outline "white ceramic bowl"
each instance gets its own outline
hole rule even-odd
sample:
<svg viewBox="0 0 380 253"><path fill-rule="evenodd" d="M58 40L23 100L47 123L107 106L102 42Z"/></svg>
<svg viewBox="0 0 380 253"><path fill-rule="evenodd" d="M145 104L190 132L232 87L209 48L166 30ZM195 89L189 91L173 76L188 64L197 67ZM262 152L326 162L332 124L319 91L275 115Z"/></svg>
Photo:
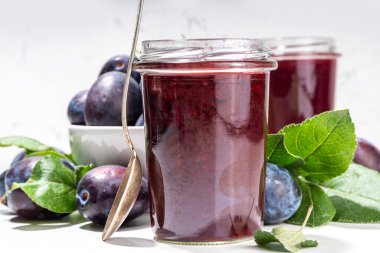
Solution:
<svg viewBox="0 0 380 253"><path fill-rule="evenodd" d="M121 126L88 126L70 125L69 127L70 143L72 154L75 161L79 164L87 164L92 163L97 166L106 165L118 165L127 166L131 155L131 153L125 140L123 130ZM146 169L145 142L144 127L139 127L133 126L128 128L132 140L134 144L143 169L143 175L147 176Z"/></svg>

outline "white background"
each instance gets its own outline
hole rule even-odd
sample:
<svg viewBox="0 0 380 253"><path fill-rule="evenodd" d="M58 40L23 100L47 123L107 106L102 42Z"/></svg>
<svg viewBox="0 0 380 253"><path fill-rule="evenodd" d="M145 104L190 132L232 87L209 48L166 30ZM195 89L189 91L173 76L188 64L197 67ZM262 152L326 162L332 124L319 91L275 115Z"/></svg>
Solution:
<svg viewBox="0 0 380 253"><path fill-rule="evenodd" d="M25 135L34 137L48 144L60 147L68 151L67 120L66 111L69 100L77 91L88 88L94 82L103 63L113 55L129 52L137 2L136 0L0 0L0 136L11 135ZM339 50L343 55L339 62L339 68L337 90L337 108L350 108L359 135L365 137L380 146L379 118L380 114L379 98L380 94L380 14L380 1L372 0L351 1L337 0L321 0L315 1L290 0L146 0L140 40L172 38L241 37L257 38L262 37L307 35L335 37ZM6 169L16 150L3 148L0 152L0 171ZM367 233L361 240L372 238L368 230L358 231L352 236Z"/></svg>
<svg viewBox="0 0 380 253"><path fill-rule="evenodd" d="M68 150L66 107L71 97L78 91L90 87L95 80L102 65L106 60L114 55L129 52L133 30L137 0L67 0L63 1L51 0L0 0L0 136L15 134L31 136L49 144ZM367 138L380 146L380 132L378 127L380 112L378 104L380 93L380 16L378 12L380 8L380 2L375 0L348 1L340 0L322 0L316 1L286 0L146 0L140 40L172 38L224 37L263 37L307 35L336 37L338 49L343 55L339 62L336 108L350 108L359 135ZM15 150L0 150L0 169L7 167Z"/></svg>

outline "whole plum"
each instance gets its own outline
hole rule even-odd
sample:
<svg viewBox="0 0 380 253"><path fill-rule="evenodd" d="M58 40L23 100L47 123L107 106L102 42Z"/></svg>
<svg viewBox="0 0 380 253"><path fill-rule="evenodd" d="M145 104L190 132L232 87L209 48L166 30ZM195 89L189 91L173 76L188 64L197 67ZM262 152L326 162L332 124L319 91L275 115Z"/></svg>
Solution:
<svg viewBox="0 0 380 253"><path fill-rule="evenodd" d="M79 92L70 100L67 112L68 118L71 124L76 125L85 125L84 110L84 105L87 97L88 91L89 90L83 90Z"/></svg>
<svg viewBox="0 0 380 253"><path fill-rule="evenodd" d="M265 200L264 217L264 223L269 225L270 224L275 224L280 223L292 217L299 207L302 199L302 193L300 188L287 170L276 165L275 164L267 163L266 172Z"/></svg>
<svg viewBox="0 0 380 253"><path fill-rule="evenodd" d="M9 208L13 211L19 216L29 219L34 219L38 220L45 219L58 219L68 214L58 214L50 211L37 205L20 189L16 189L7 194L7 204ZM14 182L15 183L23 183L27 181L30 177L35 166L41 157L34 156L25 158L11 166L8 170L5 176L5 184L6 190L10 190Z"/></svg>
<svg viewBox="0 0 380 253"><path fill-rule="evenodd" d="M127 55L118 55L111 58L105 63L100 72L99 76L105 73L113 71L117 71L119 72L126 73L130 57ZM132 75L131 76L139 83L141 79L141 77L139 73L135 71L132 71Z"/></svg>
<svg viewBox="0 0 380 253"><path fill-rule="evenodd" d="M87 173L79 182L77 188L77 195L76 200L77 208L80 214L94 223L104 225L106 221L119 187L126 171L125 167L113 165L106 165L95 168ZM146 179L143 179L141 188L137 199L124 224L136 218L146 212L149 206L148 197L148 188Z"/></svg>
<svg viewBox="0 0 380 253"><path fill-rule="evenodd" d="M121 125L122 95L123 95L124 83L126 78L126 74L114 71L112 72L108 72L100 76L93 85L88 94L85 105L85 119L86 125L95 126L117 126ZM133 125L141 114L143 109L141 89L138 83L134 79L130 79L127 101L127 121L129 125Z"/></svg>
<svg viewBox="0 0 380 253"><path fill-rule="evenodd" d="M376 170L380 173L380 150L373 144L367 140L363 138L358 138L358 143L354 158L354 162L362 165L368 168L370 168Z"/></svg>

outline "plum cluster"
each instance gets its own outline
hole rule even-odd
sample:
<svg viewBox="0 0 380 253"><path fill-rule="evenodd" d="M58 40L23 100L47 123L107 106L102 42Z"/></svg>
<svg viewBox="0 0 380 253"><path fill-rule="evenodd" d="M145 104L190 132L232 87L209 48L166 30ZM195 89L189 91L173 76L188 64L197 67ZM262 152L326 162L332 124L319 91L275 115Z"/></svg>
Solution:
<svg viewBox="0 0 380 253"><path fill-rule="evenodd" d="M119 187L126 171L125 167L114 165L105 165L93 169L86 173L77 185L77 193L76 197L77 209L82 216L97 224L104 225ZM36 165L43 157L39 156L27 156L24 150L13 159L8 170L4 171L0 176L0 197L2 197L2 203L10 208L13 212L19 216L28 219L37 220L60 219L70 213L55 213L39 206L30 199L25 192L20 189L12 189L13 183L24 183L29 180ZM149 207L148 190L147 180L143 178L140 191L137 199L124 224L140 216L146 212ZM75 165L68 160L61 159L62 164L71 170L75 170ZM58 151L65 155L63 152L56 149Z"/></svg>
<svg viewBox="0 0 380 253"><path fill-rule="evenodd" d="M105 224L107 217L120 184L126 171L125 167L114 165L105 165L93 169L86 173L77 186L76 202L78 211L86 218L97 224ZM20 189L11 190L13 183L23 183L28 181L36 164L43 157L37 156L26 156L25 150L16 155L12 161L9 169L0 174L0 197L2 197L2 203L6 205L19 216L30 219L57 219L69 214L59 214L52 212L37 205ZM287 220L296 212L300 204L302 198L302 194L300 188L287 170L274 164L268 163L266 171L265 203L264 216L264 220L265 224L276 224ZM363 138L359 138L356 152L354 162L358 163L375 170L379 170L380 164L380 151L372 144ZM149 204L147 179L142 179L142 186L138 197L126 221L127 222L138 217L147 211ZM76 168L69 160L61 159L62 164L72 170ZM56 148L56 152L64 153Z"/></svg>
<svg viewBox="0 0 380 253"><path fill-rule="evenodd" d="M122 124L121 120L122 100L127 67L130 57L126 55L118 55L108 60L103 66L97 79L89 90L84 90L77 93L71 100L68 107L68 117L71 124L76 125L101 126L118 126ZM127 98L127 121L129 126L143 126L143 107L141 87L140 82L141 78L138 72L132 71L132 77L130 80Z"/></svg>
<svg viewBox="0 0 380 253"><path fill-rule="evenodd" d="M35 166L42 157L38 156L33 156L27 157L25 151L22 151L14 158L8 170L4 171L0 178L0 196L4 195L7 191L9 192L4 199L3 203L19 216L29 219L39 220L54 219L58 219L69 214L59 214L50 211L37 205L20 189L11 190L13 183L24 183L28 181ZM73 171L76 166L67 160L61 159L62 164Z"/></svg>

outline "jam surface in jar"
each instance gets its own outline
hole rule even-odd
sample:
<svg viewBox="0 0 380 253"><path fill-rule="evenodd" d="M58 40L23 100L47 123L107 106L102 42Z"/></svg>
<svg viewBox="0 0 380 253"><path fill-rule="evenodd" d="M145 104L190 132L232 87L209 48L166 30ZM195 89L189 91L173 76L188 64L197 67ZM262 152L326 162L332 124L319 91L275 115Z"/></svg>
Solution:
<svg viewBox="0 0 380 253"><path fill-rule="evenodd" d="M143 74L143 84L145 127L147 142L146 146L150 193L152 228L159 239L186 242L204 242L229 241L251 237L257 229L261 227L263 220L263 213L265 173L265 139L267 132L267 108L269 72L242 73L198 73L203 68L207 68L210 64L215 67L219 63L187 63L188 67L197 69L196 73Z"/></svg>

